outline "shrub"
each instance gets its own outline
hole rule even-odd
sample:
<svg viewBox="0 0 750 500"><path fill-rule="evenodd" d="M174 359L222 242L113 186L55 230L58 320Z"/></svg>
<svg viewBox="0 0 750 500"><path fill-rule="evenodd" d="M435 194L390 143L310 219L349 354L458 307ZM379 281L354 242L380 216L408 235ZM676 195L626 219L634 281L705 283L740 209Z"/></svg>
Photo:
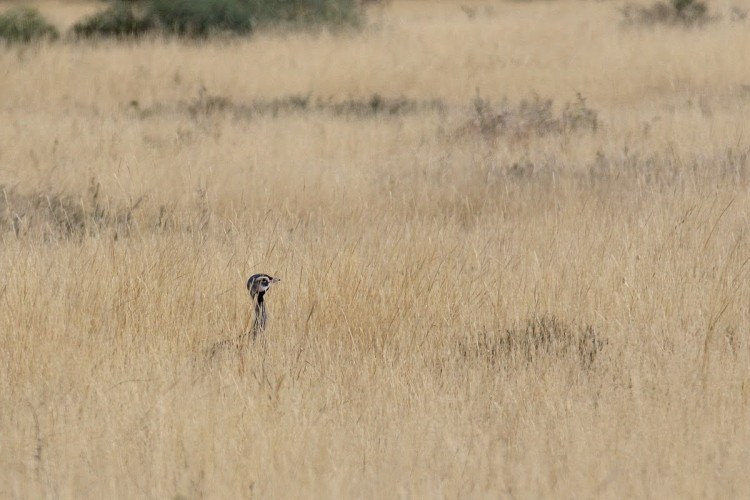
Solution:
<svg viewBox="0 0 750 500"><path fill-rule="evenodd" d="M247 0L254 13L253 19L259 24L273 25L278 24L293 24L306 26L319 25L327 25L332 27L351 26L361 25L363 13L360 2L356 0Z"/></svg>
<svg viewBox="0 0 750 500"><path fill-rule="evenodd" d="M632 4L626 5L622 10L625 25L643 25L648 26L657 24L676 25L691 27L705 24L717 18L710 15L706 4L698 0L669 0L668 2L659 1L649 6L643 6Z"/></svg>
<svg viewBox="0 0 750 500"><path fill-rule="evenodd" d="M133 10L131 6L122 1L117 1L107 9L91 16L78 23L73 26L74 35L86 37L100 36L107 37L135 37L140 36L152 29L153 25L151 21L144 16L138 16Z"/></svg>
<svg viewBox="0 0 750 500"><path fill-rule="evenodd" d="M271 26L288 25L307 27L317 25L326 25L334 27L359 25L362 20L362 9L358 0L149 0L142 3L119 0L107 9L76 24L72 30L79 36L139 36L149 31L156 30L169 34L187 37L201 38L220 33L248 35L255 25Z"/></svg>
<svg viewBox="0 0 750 500"><path fill-rule="evenodd" d="M578 93L575 101L566 103L561 115L561 122L564 129L569 131L582 130L588 130L595 132L598 126L598 117L597 113L586 105L586 100L582 94Z"/></svg>
<svg viewBox="0 0 750 500"><path fill-rule="evenodd" d="M57 29L46 21L37 10L30 8L14 8L0 15L0 38L9 43L26 42L41 39L55 39L59 36Z"/></svg>
<svg viewBox="0 0 750 500"><path fill-rule="evenodd" d="M254 11L248 3L237 0L153 0L148 11L148 17L158 24L167 32L183 36L202 37L217 33L226 32L238 34L249 34L251 30L251 18Z"/></svg>
<svg viewBox="0 0 750 500"><path fill-rule="evenodd" d="M516 107L506 100L495 106L488 100L478 96L474 99L472 116L457 132L457 137L478 135L488 140L495 140L501 137L518 138L585 131L595 132L598 127L598 117L597 112L587 106L585 98L579 93L576 100L565 104L559 116L555 116L552 99L543 99L537 96L522 100Z"/></svg>

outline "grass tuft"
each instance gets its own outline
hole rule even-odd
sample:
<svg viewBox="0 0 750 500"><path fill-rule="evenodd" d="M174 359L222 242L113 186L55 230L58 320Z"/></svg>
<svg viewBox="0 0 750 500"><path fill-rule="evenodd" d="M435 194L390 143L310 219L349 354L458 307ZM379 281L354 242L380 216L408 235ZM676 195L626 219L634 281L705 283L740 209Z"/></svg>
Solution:
<svg viewBox="0 0 750 500"><path fill-rule="evenodd" d="M508 329L503 332L481 332L476 339L459 341L458 348L459 355L466 360L482 360L492 366L506 365L519 360L530 364L544 362L548 362L550 358L564 359L570 357L574 358L580 368L586 370L591 369L607 342L591 325L576 327L563 322L553 315L549 316L536 316L526 321L524 325Z"/></svg>

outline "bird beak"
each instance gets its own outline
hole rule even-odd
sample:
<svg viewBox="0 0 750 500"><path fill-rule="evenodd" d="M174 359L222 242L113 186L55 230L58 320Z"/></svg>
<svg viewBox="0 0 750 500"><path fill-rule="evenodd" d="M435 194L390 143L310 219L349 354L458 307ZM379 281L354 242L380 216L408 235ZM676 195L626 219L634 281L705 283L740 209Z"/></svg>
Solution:
<svg viewBox="0 0 750 500"><path fill-rule="evenodd" d="M275 277L271 279L271 283L276 283L281 281L281 278L279 278Z"/></svg>

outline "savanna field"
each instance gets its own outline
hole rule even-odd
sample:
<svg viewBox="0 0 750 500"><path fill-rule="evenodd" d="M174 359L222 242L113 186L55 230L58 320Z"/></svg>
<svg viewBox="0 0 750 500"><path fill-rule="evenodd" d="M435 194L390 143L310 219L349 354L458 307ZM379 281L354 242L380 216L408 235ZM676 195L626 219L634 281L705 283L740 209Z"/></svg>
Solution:
<svg viewBox="0 0 750 500"><path fill-rule="evenodd" d="M710 2L713 19L699 26L624 23L623 4L614 1L478 2L397 0L369 5L362 27L342 30L261 30L249 37L215 37L197 41L157 36L128 40L70 40L0 46L0 498L747 498L750 494L750 57L750 21L733 2ZM259 341L208 358L212 345L245 332L253 310L244 282L259 271L283 279L267 293L269 324ZM61 31L102 6L97 2L34 2Z"/></svg>

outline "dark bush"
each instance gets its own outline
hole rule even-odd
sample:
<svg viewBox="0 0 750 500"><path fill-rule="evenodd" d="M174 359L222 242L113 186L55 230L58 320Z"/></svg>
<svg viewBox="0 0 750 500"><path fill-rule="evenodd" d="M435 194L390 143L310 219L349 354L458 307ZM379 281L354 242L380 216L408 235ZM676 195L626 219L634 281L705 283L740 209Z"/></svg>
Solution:
<svg viewBox="0 0 750 500"><path fill-rule="evenodd" d="M360 2L356 0L246 0L254 12L253 19L259 24L271 25L284 24L293 24L305 26L324 25L335 27L348 26L357 26L361 24L363 13Z"/></svg>
<svg viewBox="0 0 750 500"><path fill-rule="evenodd" d="M588 130L595 132L598 126L598 117L597 113L586 105L586 100L579 92L575 101L566 103L561 114L561 122L564 129L569 131L582 130Z"/></svg>
<svg viewBox="0 0 750 500"><path fill-rule="evenodd" d="M253 17L253 9L248 3L237 0L153 0L148 10L148 17L166 32L183 36L202 37L218 33L231 33L243 35L251 33L251 17Z"/></svg>
<svg viewBox="0 0 750 500"><path fill-rule="evenodd" d="M105 10L89 17L78 23L73 26L73 31L77 36L90 37L100 36L103 37L139 37L153 28L153 23L146 17L137 15L129 4L122 1L117 1Z"/></svg>
<svg viewBox="0 0 750 500"><path fill-rule="evenodd" d="M703 25L717 18L709 14L707 5L699 0L670 0L668 1L658 1L650 6L644 6L633 4L626 5L622 10L625 24L647 26L659 24L684 26L689 27Z"/></svg>
<svg viewBox="0 0 750 500"><path fill-rule="evenodd" d="M362 18L362 9L358 0L145 0L141 2L118 0L107 9L76 24L72 30L79 36L97 36L110 37L139 36L149 31L154 31L186 37L201 38L222 33L248 35L255 26L278 26L307 27L321 25L335 27L360 25Z"/></svg>
<svg viewBox="0 0 750 500"><path fill-rule="evenodd" d="M55 39L59 36L57 29L46 21L42 15L35 9L26 7L12 9L0 15L0 39L10 43L27 43L33 40L44 39Z"/></svg>

